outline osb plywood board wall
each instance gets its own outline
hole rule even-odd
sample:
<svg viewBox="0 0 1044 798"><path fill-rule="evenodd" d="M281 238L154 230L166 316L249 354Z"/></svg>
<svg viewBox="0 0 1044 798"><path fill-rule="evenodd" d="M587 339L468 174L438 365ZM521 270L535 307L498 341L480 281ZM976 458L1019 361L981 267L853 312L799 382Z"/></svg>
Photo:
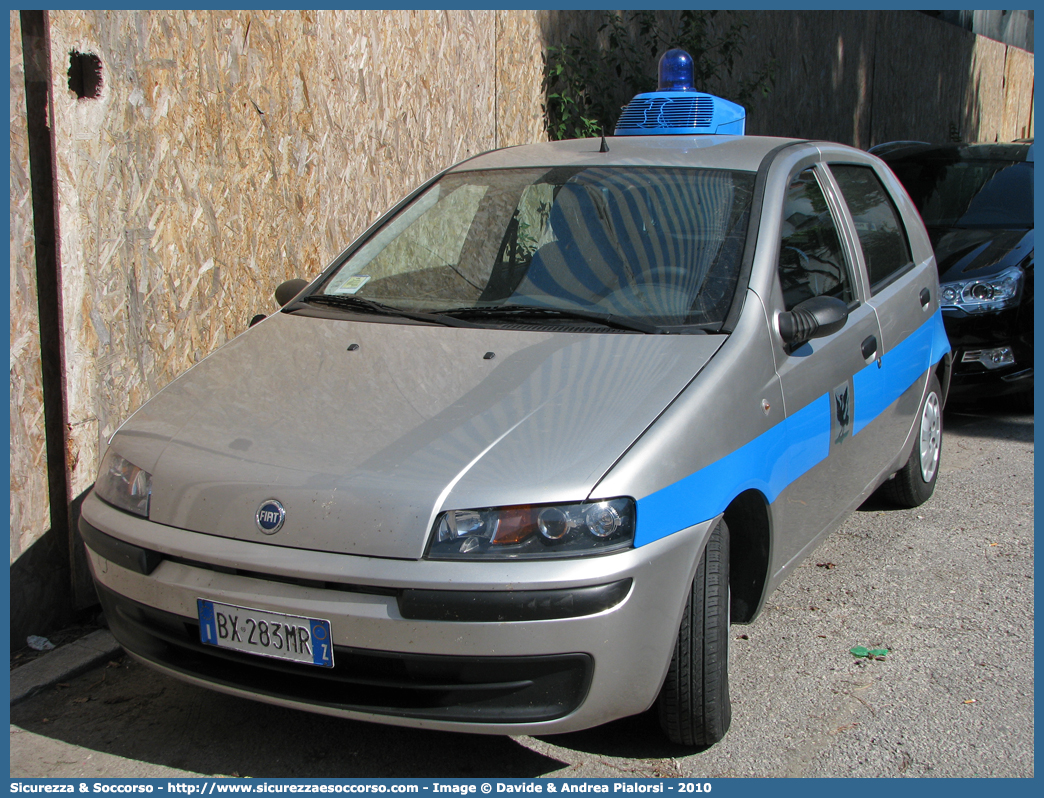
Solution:
<svg viewBox="0 0 1044 798"><path fill-rule="evenodd" d="M56 115L65 311L72 495L92 482L100 446L121 420L159 388L244 329L253 314L274 311L273 288L285 278L315 276L339 250L405 193L452 163L498 145L531 139L539 125L539 56L526 55L532 15L467 11L459 12L183 12L55 12L51 14L55 86L64 87L70 51L95 53L103 64L103 88L99 99L78 99L68 90L56 91ZM496 92L495 80L509 81L497 63L498 47L515 65L516 81Z"/></svg>
<svg viewBox="0 0 1044 798"><path fill-rule="evenodd" d="M1034 137L1033 89L1034 85L1034 58L1033 54L1014 47L1006 47L1004 91L1005 102L1002 125L999 136L1000 141L1013 139Z"/></svg>
<svg viewBox="0 0 1044 798"><path fill-rule="evenodd" d="M11 527L10 556L12 563L37 536L49 527L48 485L46 467L34 237L30 183L24 76L19 12L10 13L10 291L10 519Z"/></svg>
<svg viewBox="0 0 1044 798"><path fill-rule="evenodd" d="M548 12L523 11L496 11L496 89L495 96L497 124L497 147L530 143L545 139L542 106L542 55L543 39L540 28L540 18Z"/></svg>

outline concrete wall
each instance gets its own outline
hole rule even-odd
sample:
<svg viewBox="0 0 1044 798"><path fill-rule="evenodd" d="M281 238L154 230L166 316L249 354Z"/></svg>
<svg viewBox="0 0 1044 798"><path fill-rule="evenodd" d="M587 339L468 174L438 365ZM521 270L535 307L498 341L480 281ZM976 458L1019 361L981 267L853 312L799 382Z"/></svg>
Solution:
<svg viewBox="0 0 1044 798"><path fill-rule="evenodd" d="M377 216L412 188L453 162L487 149L542 139L541 57L546 45L597 27L597 17L585 12L464 11L444 12L55 11L49 14L60 230L69 496L74 498L91 486L104 442L126 416L165 384L244 329L252 315L274 311L273 288L285 278L314 276ZM948 139L953 125L966 139L1004 140L1032 134L1033 57L914 12L751 12L744 68L774 57L780 65L775 90L749 108L748 132L839 140L862 147L893 138ZM14 563L49 527L32 232L18 14L11 12L11 559ZM69 87L70 52L94 54L101 62L102 86L97 99L78 98Z"/></svg>
<svg viewBox="0 0 1044 798"><path fill-rule="evenodd" d="M748 57L760 52L778 60L780 69L774 92L752 104L750 131L839 141L863 148L889 140L908 139L942 142L956 137L966 141L1007 141L1032 135L1033 57L1029 53L971 33L918 13L890 11L886 12L769 12L752 17Z"/></svg>
<svg viewBox="0 0 1044 798"><path fill-rule="evenodd" d="M1034 51L1034 10L1008 10L986 9L984 10L947 10L922 12L985 37L1016 46L1031 53Z"/></svg>
<svg viewBox="0 0 1044 798"><path fill-rule="evenodd" d="M727 97L734 96L742 79L774 61L777 75L771 93L747 101L747 134L797 137L841 142L862 148L897 139L985 141L1007 141L1033 135L1032 97L1034 73L1033 55L913 11L764 11L743 13L748 25L743 35L744 53L737 59L734 77L698 88ZM574 32L586 37L596 32L598 17L579 12L551 12L541 16L542 35L549 44L567 43ZM711 32L723 30L737 18L735 14L721 13L711 21ZM678 12L657 12L663 30L670 30ZM656 59L649 58L649 90L655 89ZM603 33L601 47L608 47Z"/></svg>

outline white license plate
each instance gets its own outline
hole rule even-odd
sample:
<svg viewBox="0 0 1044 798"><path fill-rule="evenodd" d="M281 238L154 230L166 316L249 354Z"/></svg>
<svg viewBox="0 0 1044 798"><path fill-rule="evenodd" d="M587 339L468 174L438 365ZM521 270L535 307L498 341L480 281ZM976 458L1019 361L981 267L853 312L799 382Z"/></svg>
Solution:
<svg viewBox="0 0 1044 798"><path fill-rule="evenodd" d="M334 666L330 623L326 620L308 618L224 604L203 599L197 599L201 641L205 644L238 651L329 668Z"/></svg>

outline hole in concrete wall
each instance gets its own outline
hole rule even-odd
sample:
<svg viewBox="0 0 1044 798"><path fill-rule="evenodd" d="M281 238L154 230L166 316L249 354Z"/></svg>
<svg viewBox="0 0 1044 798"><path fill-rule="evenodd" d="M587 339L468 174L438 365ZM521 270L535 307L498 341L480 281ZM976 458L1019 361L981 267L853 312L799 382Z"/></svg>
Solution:
<svg viewBox="0 0 1044 798"><path fill-rule="evenodd" d="M70 52L70 64L68 72L69 82L69 89L75 93L78 99L92 99L100 97L102 85L102 65L99 57L90 53L81 53L75 50Z"/></svg>

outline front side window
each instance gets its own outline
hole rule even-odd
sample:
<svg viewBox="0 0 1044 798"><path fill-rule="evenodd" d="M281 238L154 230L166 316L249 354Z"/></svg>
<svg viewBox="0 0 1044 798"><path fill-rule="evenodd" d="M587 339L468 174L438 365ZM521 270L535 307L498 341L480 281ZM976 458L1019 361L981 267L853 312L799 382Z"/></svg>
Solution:
<svg viewBox="0 0 1044 798"><path fill-rule="evenodd" d="M813 169L807 169L792 179L785 200L782 221L782 234L779 257L779 273L786 310L790 310L807 299L824 295L839 298L847 304L853 301L854 295L836 225Z"/></svg>
<svg viewBox="0 0 1044 798"><path fill-rule="evenodd" d="M879 286L901 270L913 262L905 229L898 211L887 191L871 167L833 164L830 167L853 218L869 276L871 287Z"/></svg>
<svg viewBox="0 0 1044 798"><path fill-rule="evenodd" d="M594 318L597 314L659 326L697 326L711 331L722 324L735 294L752 199L754 174L713 169L547 167L460 172L446 175L396 215L343 262L311 299L333 304L337 298L352 298L416 313L452 315L486 324L527 309L562 320L568 310Z"/></svg>

